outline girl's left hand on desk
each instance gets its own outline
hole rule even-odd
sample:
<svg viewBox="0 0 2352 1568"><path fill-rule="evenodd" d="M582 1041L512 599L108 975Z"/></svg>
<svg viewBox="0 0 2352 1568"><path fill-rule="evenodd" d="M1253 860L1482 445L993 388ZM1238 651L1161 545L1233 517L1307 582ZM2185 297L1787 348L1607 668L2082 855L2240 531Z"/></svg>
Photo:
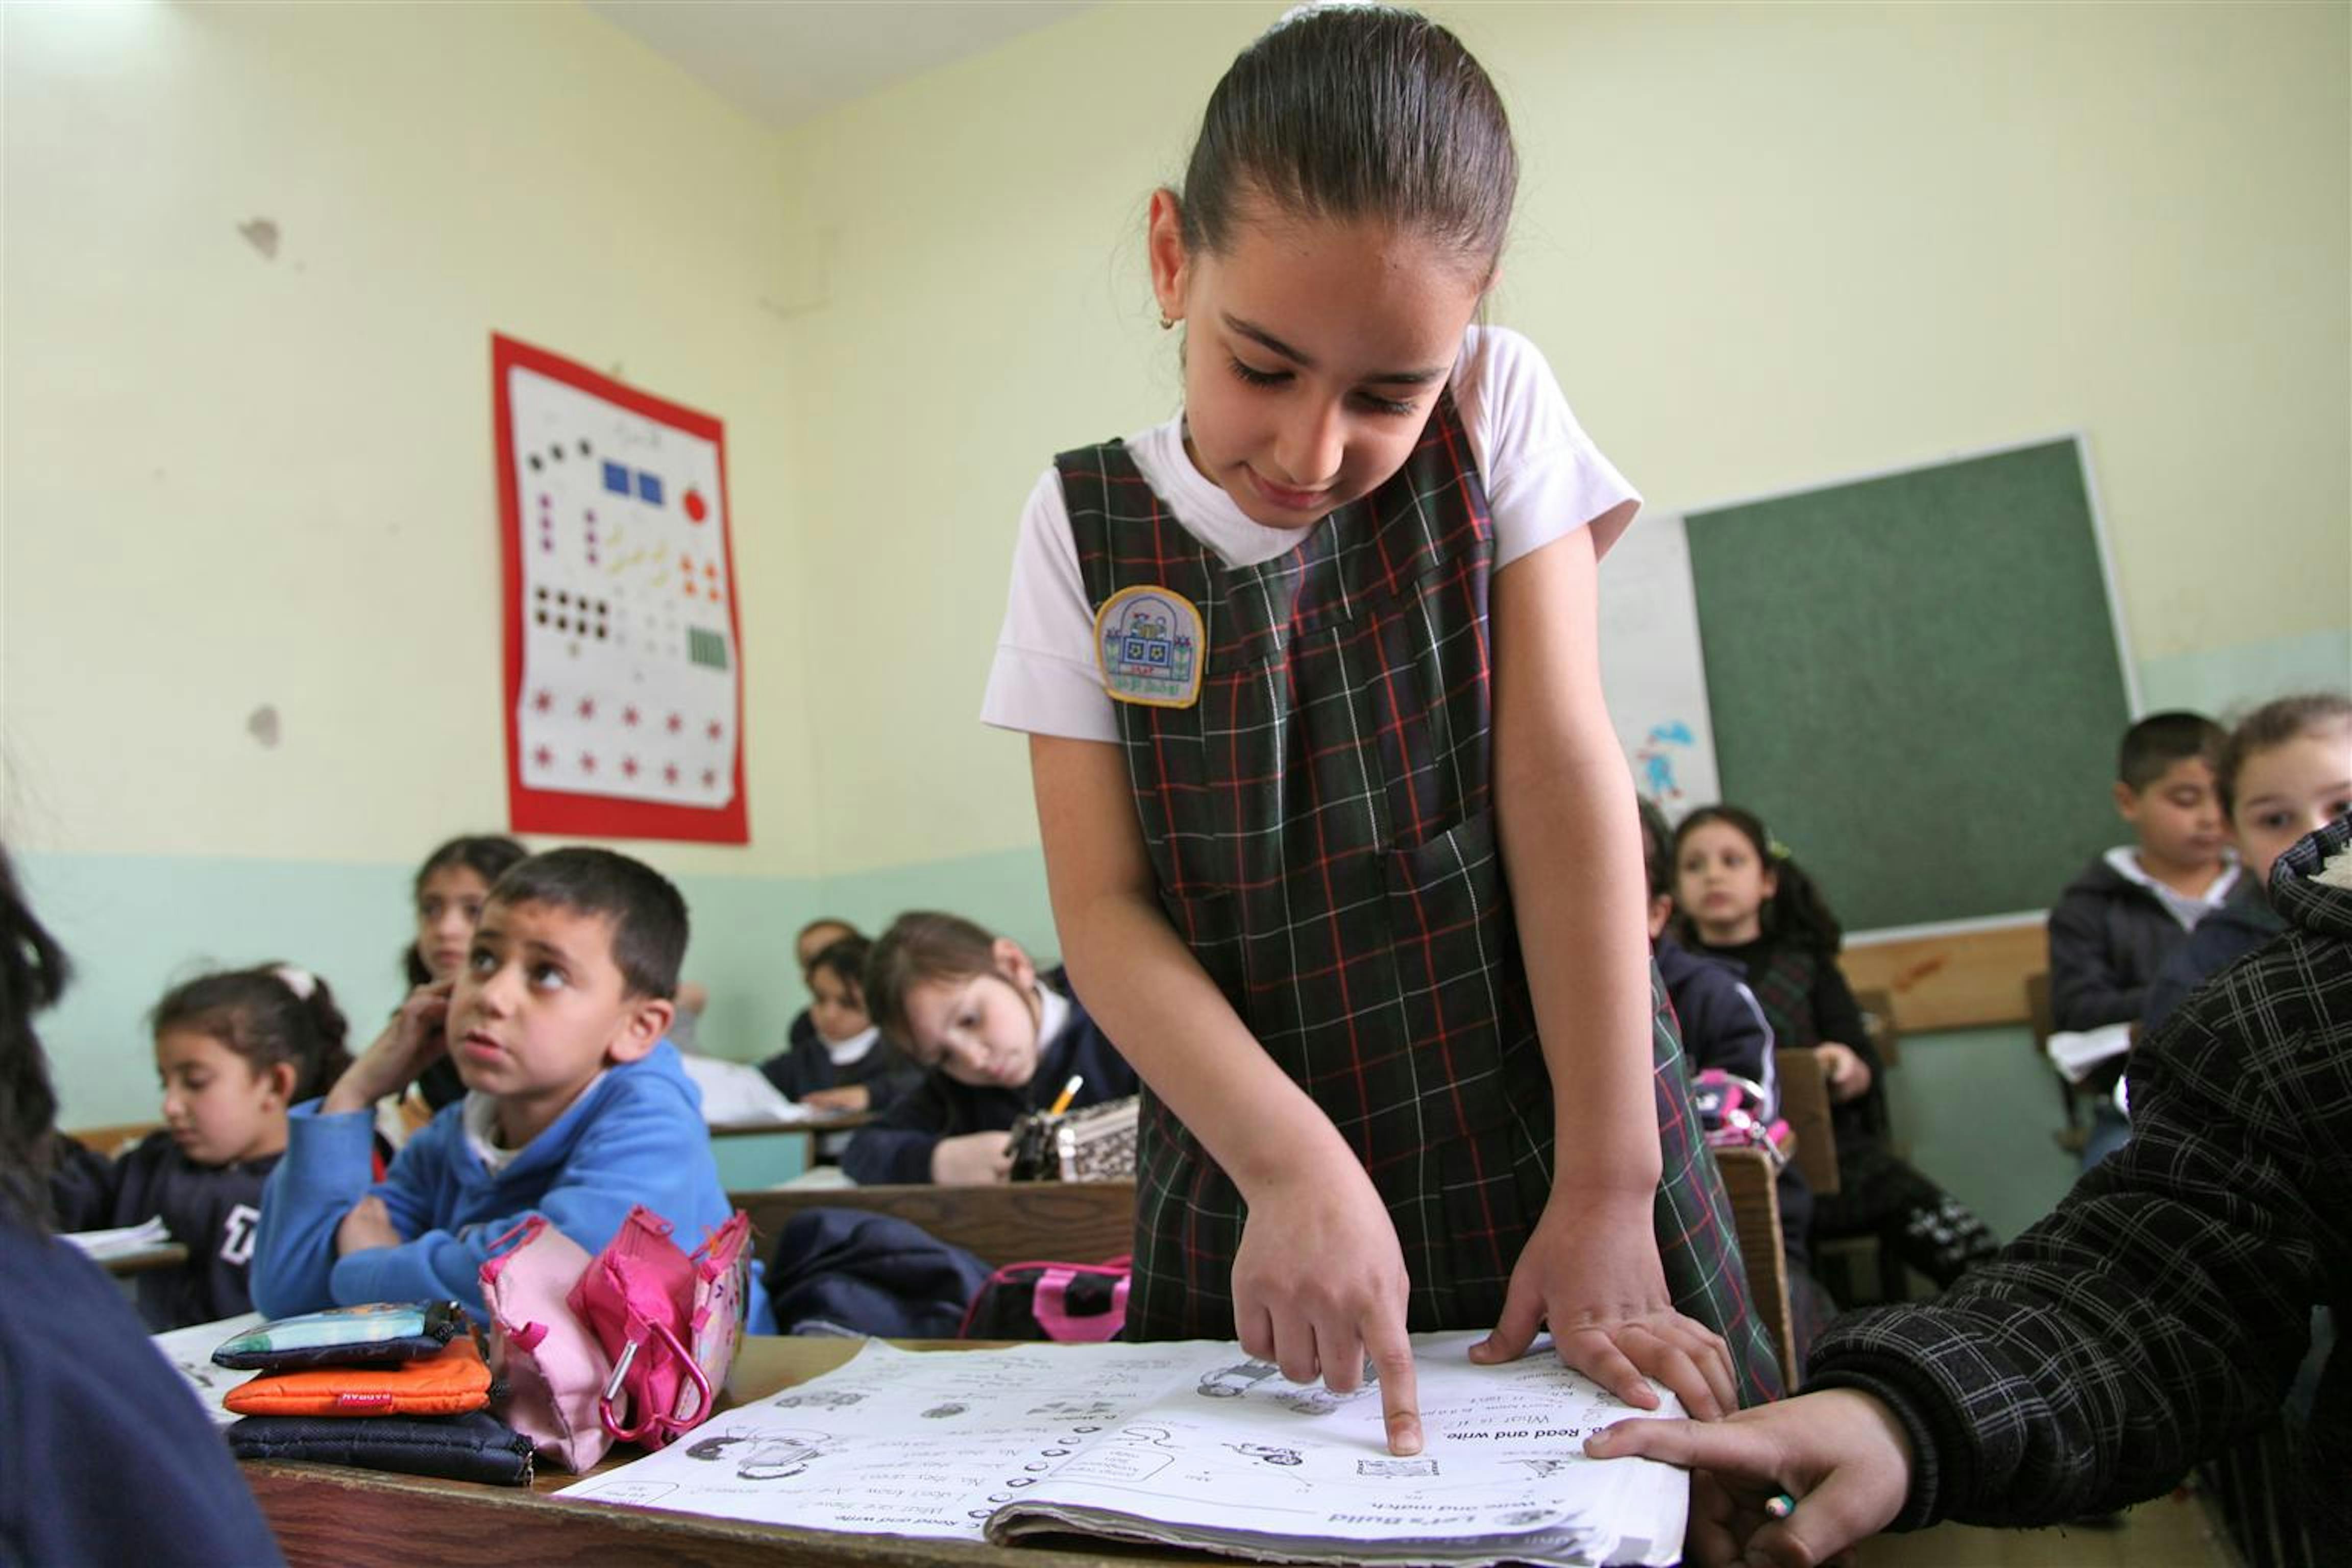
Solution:
<svg viewBox="0 0 2352 1568"><path fill-rule="evenodd" d="M1517 1359L1548 1322L1562 1363L1590 1377L1612 1394L1639 1409L1655 1409L1659 1402L1647 1379L1665 1384L1694 1417L1714 1420L1738 1408L1734 1371L1727 1345L1717 1333L1675 1310L1656 1249L1650 1196L1646 1194L1595 1203L1554 1199L1547 1207L1515 1266L1501 1319L1492 1335L1471 1352L1474 1361L1492 1364Z"/></svg>

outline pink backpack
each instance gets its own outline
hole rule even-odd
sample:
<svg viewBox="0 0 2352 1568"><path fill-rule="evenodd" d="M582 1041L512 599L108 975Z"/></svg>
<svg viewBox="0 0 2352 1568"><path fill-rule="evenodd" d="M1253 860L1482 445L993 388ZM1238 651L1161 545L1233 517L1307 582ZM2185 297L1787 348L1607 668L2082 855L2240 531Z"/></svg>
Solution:
<svg viewBox="0 0 2352 1568"><path fill-rule="evenodd" d="M650 1448L659 1448L709 1417L738 1347L749 1285L749 1218L739 1210L689 1257L675 1245L669 1222L642 1205L634 1208L613 1240L582 1272L566 1300L609 1358L611 1370L599 1392L595 1409L604 1432Z"/></svg>
<svg viewBox="0 0 2352 1568"><path fill-rule="evenodd" d="M1123 1330L1131 1273L1131 1257L1123 1255L1102 1263L1020 1262L996 1269L976 1292L967 1309L958 1334L962 1339L1045 1341L1067 1343L1108 1342Z"/></svg>
<svg viewBox="0 0 2352 1568"><path fill-rule="evenodd" d="M583 1473L604 1458L613 1439L599 1417L599 1400L613 1369L604 1347L572 1310L566 1299L590 1264L588 1253L536 1214L498 1238L479 1272L492 1332L492 1368L508 1391L504 1417L546 1460L572 1473Z"/></svg>

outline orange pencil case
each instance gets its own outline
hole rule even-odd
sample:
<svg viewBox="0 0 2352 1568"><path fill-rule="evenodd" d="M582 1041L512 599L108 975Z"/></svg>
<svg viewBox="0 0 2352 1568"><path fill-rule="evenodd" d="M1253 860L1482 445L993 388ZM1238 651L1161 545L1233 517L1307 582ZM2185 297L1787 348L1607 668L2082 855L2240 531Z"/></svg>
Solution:
<svg viewBox="0 0 2352 1568"><path fill-rule="evenodd" d="M254 1377L229 1393L223 1403L239 1415L340 1416L457 1415L486 1408L489 1398L490 1372L471 1336L460 1335L436 1355L394 1365L327 1365Z"/></svg>

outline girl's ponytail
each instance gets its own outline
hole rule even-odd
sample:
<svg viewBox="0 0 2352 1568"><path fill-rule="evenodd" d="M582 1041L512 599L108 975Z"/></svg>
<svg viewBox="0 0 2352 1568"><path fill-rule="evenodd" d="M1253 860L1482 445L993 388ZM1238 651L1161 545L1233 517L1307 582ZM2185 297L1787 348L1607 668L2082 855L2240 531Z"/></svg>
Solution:
<svg viewBox="0 0 2352 1568"><path fill-rule="evenodd" d="M244 1058L256 1074L266 1073L283 1062L295 1068L291 1103L322 1096L353 1060L346 1046L348 1024L323 979L296 965L280 963L202 975L170 990L151 1013L151 1026L157 1035L181 1028L214 1038Z"/></svg>
<svg viewBox="0 0 2352 1568"><path fill-rule="evenodd" d="M281 980L287 980L289 972L310 982L309 990L295 989L300 1023L296 1058L297 1081L290 1100L296 1103L324 1095L354 1062L347 1045L349 1025L323 978L287 966L278 966Z"/></svg>
<svg viewBox="0 0 2352 1568"><path fill-rule="evenodd" d="M1785 846L1774 846L1778 856L1767 862L1777 875L1777 890L1764 910L1763 930L1787 943L1832 956L1842 948L1843 928L1815 882L1790 856Z"/></svg>

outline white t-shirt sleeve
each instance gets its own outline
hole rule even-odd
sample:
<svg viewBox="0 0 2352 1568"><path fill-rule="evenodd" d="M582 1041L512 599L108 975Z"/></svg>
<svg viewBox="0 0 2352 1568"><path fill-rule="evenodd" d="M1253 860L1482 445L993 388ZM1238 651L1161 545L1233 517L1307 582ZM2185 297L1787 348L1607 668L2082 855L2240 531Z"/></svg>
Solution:
<svg viewBox="0 0 2352 1568"><path fill-rule="evenodd" d="M1596 554L1604 553L1633 519L1641 498L1581 430L1540 352L1521 334L1500 328L1474 328L1454 382L1455 395L1488 499L1496 532L1496 570L1580 527L1592 527ZM984 723L1018 731L1115 743L1121 739L1114 701L1104 689L1093 643L1095 607L1086 593L1058 474L1049 467L1031 493L1023 512L1003 622L982 706Z"/></svg>
<svg viewBox="0 0 2352 1568"><path fill-rule="evenodd" d="M1121 739L1112 700L1104 688L1092 645L1095 619L1093 605L1087 595L1058 474L1050 467L1043 475L1024 507L1004 617L983 700L981 719L989 725L1036 734L1114 742Z"/></svg>
<svg viewBox="0 0 2352 1568"><path fill-rule="evenodd" d="M1580 527L1592 527L1596 557L1604 554L1633 520L1642 499L1580 427L1539 349L1517 331L1493 327L1474 329L1465 374L1460 378L1456 395L1482 472L1496 534L1496 570Z"/></svg>

